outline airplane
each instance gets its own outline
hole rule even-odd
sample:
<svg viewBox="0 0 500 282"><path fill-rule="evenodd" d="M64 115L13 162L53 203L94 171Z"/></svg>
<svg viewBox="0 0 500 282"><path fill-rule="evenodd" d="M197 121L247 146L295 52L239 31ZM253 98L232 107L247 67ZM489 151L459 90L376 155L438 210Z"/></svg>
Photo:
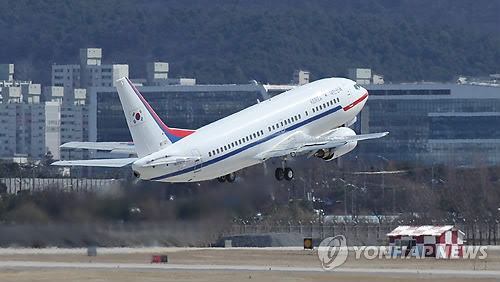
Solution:
<svg viewBox="0 0 500 282"><path fill-rule="evenodd" d="M71 142L61 145L62 148L96 149L130 154L130 158L57 161L51 165L67 166L125 167L131 166L134 176L142 180L166 182L193 182L217 179L221 182L235 182L235 171L261 163L272 158L281 158L281 166L275 169L275 178L279 181L285 180L289 181L294 178L294 171L287 165L287 161L300 155L315 156L326 161L331 161L353 150L359 141L378 138L386 136L388 132L357 135L349 126L356 122L356 117L364 106L368 98L368 91L353 81L345 78L325 78L298 87L251 106L238 112L195 130L171 128L165 125L152 108L128 78L124 77L116 81L116 86L133 142Z"/></svg>

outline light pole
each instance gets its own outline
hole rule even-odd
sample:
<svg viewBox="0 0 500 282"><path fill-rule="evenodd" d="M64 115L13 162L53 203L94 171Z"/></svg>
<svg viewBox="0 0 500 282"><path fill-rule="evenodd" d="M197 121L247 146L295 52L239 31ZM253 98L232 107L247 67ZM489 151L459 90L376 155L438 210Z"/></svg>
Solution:
<svg viewBox="0 0 500 282"><path fill-rule="evenodd" d="M344 185L343 184L344 190L344 215L347 215L347 206L346 201L347 203L346 185L347 184L346 181L341 178L332 178L333 181L336 181L337 179L341 181Z"/></svg>
<svg viewBox="0 0 500 282"><path fill-rule="evenodd" d="M302 177L300 177L299 180L301 180L303 183L303 199L306 200L306 182L304 178Z"/></svg>
<svg viewBox="0 0 500 282"><path fill-rule="evenodd" d="M382 173L382 205L381 210L383 214L384 207L385 197L385 173ZM393 214L395 214L395 190L393 187ZM378 155L377 158L379 158L386 162L387 163L389 163L389 160L386 158L380 155ZM387 169L387 167L385 165L384 171L388 170Z"/></svg>
<svg viewBox="0 0 500 282"><path fill-rule="evenodd" d="M347 183L344 179L340 178L332 178L332 181L340 180L343 184L344 190L344 214L347 215L347 187L350 187L351 189L351 216L354 216L354 189L355 189L359 188L355 185L350 183Z"/></svg>
<svg viewBox="0 0 500 282"><path fill-rule="evenodd" d="M35 190L35 172L36 168L38 168L41 166L38 164L33 163L31 166L32 172L32 192L36 191Z"/></svg>

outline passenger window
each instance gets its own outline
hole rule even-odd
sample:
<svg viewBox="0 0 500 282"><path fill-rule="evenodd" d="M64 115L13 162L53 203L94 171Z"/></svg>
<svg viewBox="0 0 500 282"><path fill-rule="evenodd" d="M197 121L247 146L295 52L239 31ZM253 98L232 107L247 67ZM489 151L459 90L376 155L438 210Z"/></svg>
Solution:
<svg viewBox="0 0 500 282"><path fill-rule="evenodd" d="M306 116L308 116L308 112L306 110L305 112Z"/></svg>
<svg viewBox="0 0 500 282"><path fill-rule="evenodd" d="M298 113L298 118L301 119L301 115L299 114ZM307 113L307 112L306 111L306 113Z"/></svg>
<svg viewBox="0 0 500 282"><path fill-rule="evenodd" d="M219 149L216 149L218 155L220 153Z"/></svg>
<svg viewBox="0 0 500 282"><path fill-rule="evenodd" d="M288 123L291 123L290 119L288 119Z"/></svg>
<svg viewBox="0 0 500 282"><path fill-rule="evenodd" d="M249 137L247 135L246 140L247 141L249 141Z"/></svg>
<svg viewBox="0 0 500 282"><path fill-rule="evenodd" d="M275 126L273 124L272 129L275 130Z"/></svg>
<svg viewBox="0 0 500 282"><path fill-rule="evenodd" d="M261 131L261 135L264 135L264 133L262 129Z"/></svg>
<svg viewBox="0 0 500 282"><path fill-rule="evenodd" d="M313 108L312 110L314 114L315 110L315 109Z"/></svg>
<svg viewBox="0 0 500 282"><path fill-rule="evenodd" d="M256 134L254 132L253 137L256 138Z"/></svg>
<svg viewBox="0 0 500 282"><path fill-rule="evenodd" d="M260 132L258 130L257 135L258 136L260 136Z"/></svg>
<svg viewBox="0 0 500 282"><path fill-rule="evenodd" d="M243 144L242 143L241 138L239 141L239 145Z"/></svg>
<svg viewBox="0 0 500 282"><path fill-rule="evenodd" d="M224 146L224 150L227 150L227 146Z"/></svg>
<svg viewBox="0 0 500 282"><path fill-rule="evenodd" d="M271 127L268 127L269 132L271 132Z"/></svg>

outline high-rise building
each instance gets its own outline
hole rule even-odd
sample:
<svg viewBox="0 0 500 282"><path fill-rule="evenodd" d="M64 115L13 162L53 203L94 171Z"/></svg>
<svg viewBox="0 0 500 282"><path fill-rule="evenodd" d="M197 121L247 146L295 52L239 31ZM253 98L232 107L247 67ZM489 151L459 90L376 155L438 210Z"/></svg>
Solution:
<svg viewBox="0 0 500 282"><path fill-rule="evenodd" d="M302 85L306 84L310 82L309 77L310 79L310 72L308 71L300 70L296 70L293 75L293 79L292 84L297 85Z"/></svg>
<svg viewBox="0 0 500 282"><path fill-rule="evenodd" d="M4 103L0 104L0 157L5 158L10 158L17 155L24 155L31 159L41 159L50 150L55 159L59 159L60 132L59 128L60 124L60 111L58 102L46 102L37 104L19 103Z"/></svg>
<svg viewBox="0 0 500 282"><path fill-rule="evenodd" d="M358 132L362 133L388 131L391 133L382 139L364 142L358 149L358 153L362 155L364 160L379 161L383 158L398 161L408 161L413 163L434 164L440 163L453 164L461 166L473 166L478 160L490 165L500 164L500 88L492 86L430 83L427 84L395 84L369 85L365 86L369 93L369 99L361 113L356 125Z"/></svg>
<svg viewBox="0 0 500 282"><path fill-rule="evenodd" d="M365 68L351 68L349 69L348 70L348 78L355 81L359 84L370 84L371 82L372 77L372 73L371 69Z"/></svg>
<svg viewBox="0 0 500 282"><path fill-rule="evenodd" d="M114 86L115 81L120 78L129 75L129 68L127 64L101 64L102 56L102 52L101 48L84 48L80 50L80 65L60 65L54 64L52 67L52 86L63 86L65 95L71 96L74 94L73 89L78 88L86 89L90 87L101 87Z"/></svg>
<svg viewBox="0 0 500 282"><path fill-rule="evenodd" d="M14 79L14 64L0 64L0 81L13 81Z"/></svg>

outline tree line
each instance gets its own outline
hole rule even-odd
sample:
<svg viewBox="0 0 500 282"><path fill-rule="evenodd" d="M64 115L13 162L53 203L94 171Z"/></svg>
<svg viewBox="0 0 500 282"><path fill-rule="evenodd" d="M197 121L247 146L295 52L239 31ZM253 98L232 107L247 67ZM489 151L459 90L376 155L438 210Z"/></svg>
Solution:
<svg viewBox="0 0 500 282"><path fill-rule="evenodd" d="M452 165L421 166L402 162L391 162L385 166L375 165L367 167L361 161L344 159L339 165L334 162L327 163L314 159L293 162L297 175L293 181L283 183L274 180L274 168L280 162L270 160L265 165L251 167L238 172L236 182L232 184L220 183L215 180L196 183L172 184L126 179L130 172L125 173L121 189L97 193L68 193L51 186L40 192L25 191L13 196L0 187L0 221L15 222L115 222L154 221L177 220L184 221L216 219L220 222L249 224L258 221L277 222L300 221L305 222L321 220L321 215L338 215L355 219L360 216L376 216L384 223L383 216L397 216L400 220L425 224L442 223L495 222L499 217L500 196L498 185L500 177L500 168L478 165L473 168L458 168ZM378 174L368 175L355 173L360 171L375 172L384 170L398 171L402 173L384 175ZM10 177L20 174L29 175L29 168L23 172L15 172L19 167L3 164L3 168L12 170Z"/></svg>
<svg viewBox="0 0 500 282"><path fill-rule="evenodd" d="M426 5L417 5L412 1L309 1L305 3L298 1L230 1L164 1L112 0L106 1L0 0L0 21L0 63L16 63L17 79L28 79L46 84L50 83L50 65L55 64L79 63L79 47L102 47L104 62L131 64L131 77L145 77L145 63L151 60L171 62L171 76L196 77L199 83L244 83L254 79L263 83L288 83L295 69L306 69L312 72L313 79L331 76L346 76L349 67L369 67L392 82L413 81L449 81L456 75L485 75L498 72L499 50L498 34L492 31L497 23L487 21L495 18L494 5L486 0L467 4L468 1L426 1ZM433 20L437 10L442 12L443 20Z"/></svg>

